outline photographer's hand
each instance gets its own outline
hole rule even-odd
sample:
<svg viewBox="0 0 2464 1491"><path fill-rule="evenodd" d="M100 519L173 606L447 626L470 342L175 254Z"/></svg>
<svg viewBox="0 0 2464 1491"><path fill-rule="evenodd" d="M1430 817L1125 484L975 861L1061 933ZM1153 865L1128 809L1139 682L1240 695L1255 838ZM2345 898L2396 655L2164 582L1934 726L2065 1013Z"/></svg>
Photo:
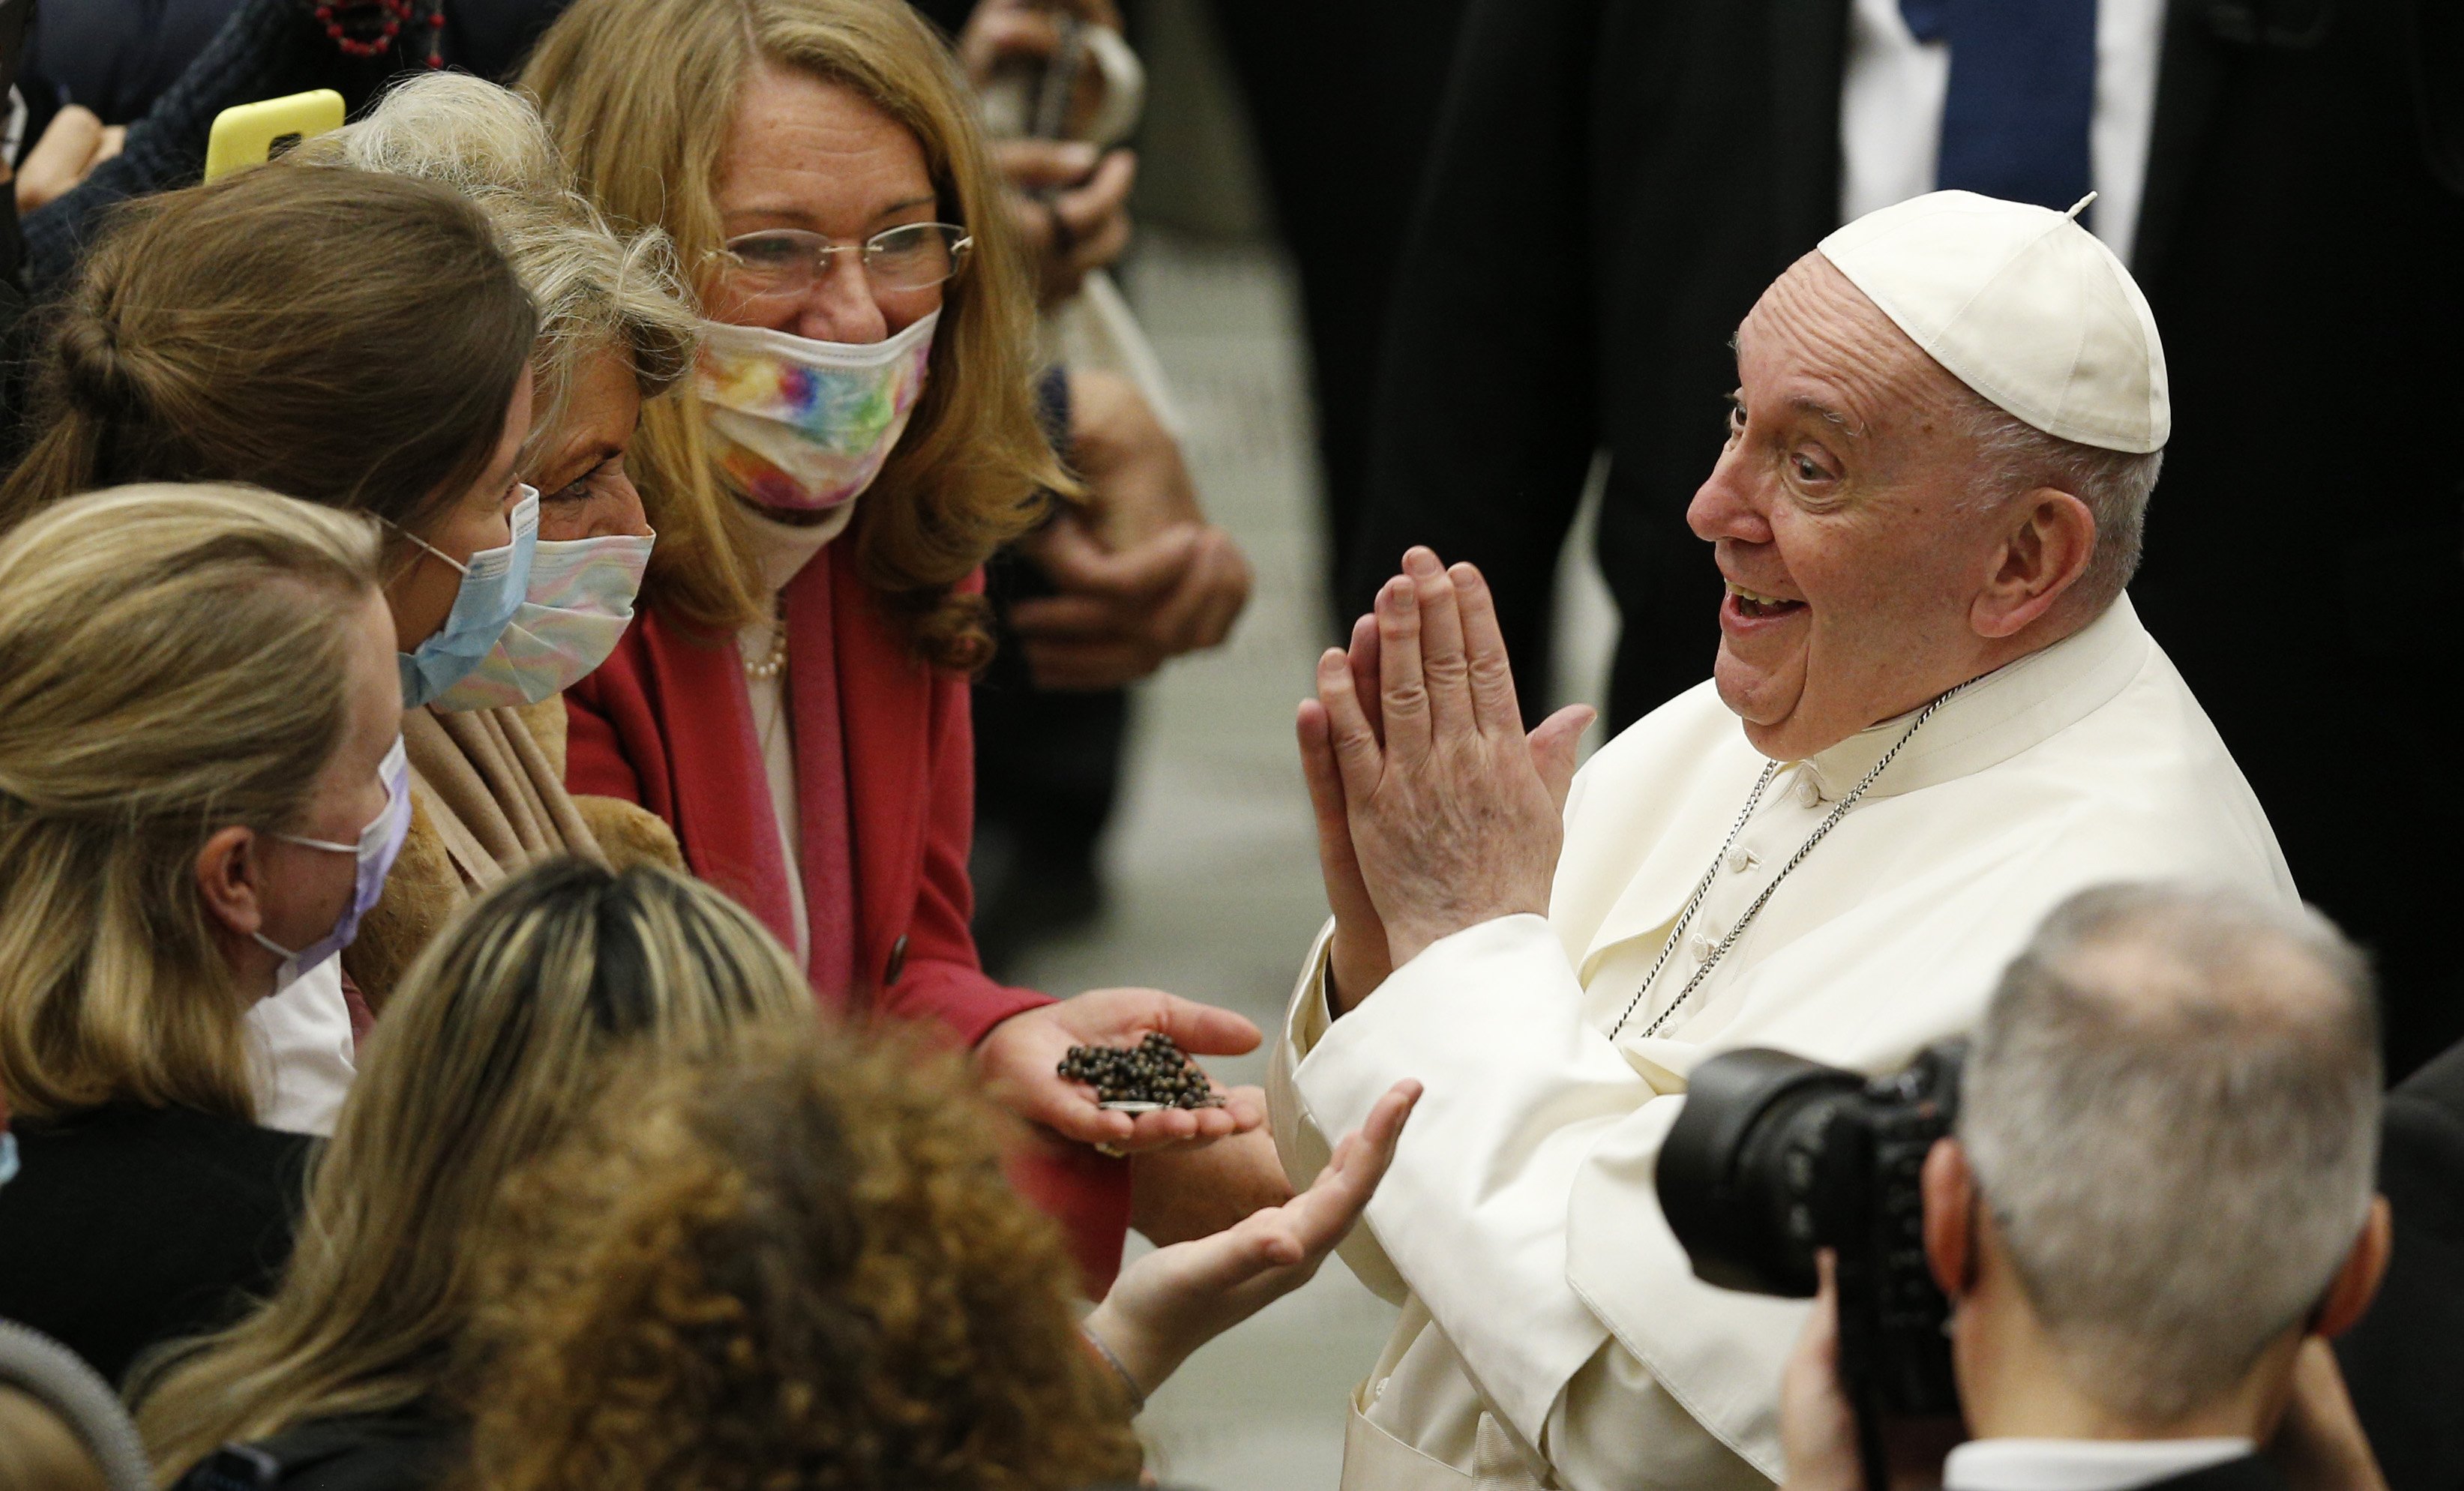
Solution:
<svg viewBox="0 0 2464 1491"><path fill-rule="evenodd" d="M2294 1491L2387 1491L2387 1482L2365 1436L2331 1347L2325 1340L2314 1336L2301 1342L2287 1408L2263 1451Z"/></svg>
<svg viewBox="0 0 2464 1491"><path fill-rule="evenodd" d="M1785 1491L1864 1491L1854 1412L1839 1383L1837 1301L1834 1254L1827 1248L1816 1255L1820 1284L1812 1312L1783 1372L1779 1407L1780 1431L1786 1468Z"/></svg>
<svg viewBox="0 0 2464 1491"><path fill-rule="evenodd" d="M1819 1286L1809 1320L1782 1374L1779 1427L1786 1467L1785 1491L1866 1491L1856 1415L1841 1385L1836 1254L1825 1248L1816 1254ZM1957 1415L1883 1420L1882 1441L1889 1491L1924 1491L1943 1485L1943 1465L1948 1451L1966 1436Z"/></svg>

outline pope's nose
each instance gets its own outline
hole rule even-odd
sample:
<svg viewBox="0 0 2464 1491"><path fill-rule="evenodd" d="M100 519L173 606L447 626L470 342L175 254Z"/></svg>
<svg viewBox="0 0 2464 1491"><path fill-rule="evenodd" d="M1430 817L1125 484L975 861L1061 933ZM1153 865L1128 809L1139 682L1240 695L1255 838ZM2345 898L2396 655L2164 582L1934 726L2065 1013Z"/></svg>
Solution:
<svg viewBox="0 0 2464 1491"><path fill-rule="evenodd" d="M1724 449L1712 472L1696 493L1687 509L1687 523L1694 535L1706 541L1728 540L1751 544L1769 543L1772 537L1771 527L1747 480L1746 465L1736 445Z"/></svg>

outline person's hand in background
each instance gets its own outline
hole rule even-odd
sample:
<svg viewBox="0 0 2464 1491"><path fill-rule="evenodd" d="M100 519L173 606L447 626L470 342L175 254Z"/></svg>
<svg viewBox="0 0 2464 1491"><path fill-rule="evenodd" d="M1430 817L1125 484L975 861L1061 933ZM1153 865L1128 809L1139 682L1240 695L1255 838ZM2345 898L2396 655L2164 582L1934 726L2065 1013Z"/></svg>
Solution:
<svg viewBox="0 0 2464 1491"><path fill-rule="evenodd" d="M99 116L83 106L74 103L63 106L53 118L41 136L26 152L15 172L13 184L18 212L29 214L77 186L99 165L119 154L126 137L124 126L105 126Z"/></svg>
<svg viewBox="0 0 2464 1491"><path fill-rule="evenodd" d="M1175 655L1221 644L1246 603L1251 586L1250 567L1231 535L1206 522L1177 443L1132 383L1111 374L1071 372L1070 462L1089 490L1087 503L1064 511L1019 546L1061 593L1017 603L1009 618L1036 683L1045 689L1085 691L1114 688L1146 676Z"/></svg>
<svg viewBox="0 0 2464 1491"><path fill-rule="evenodd" d="M980 91L991 81L1001 64L1020 58L1047 59L1060 48L1059 17L1070 16L1090 25L1121 30L1121 17L1113 0L979 0L956 40L958 59L970 82Z"/></svg>
<svg viewBox="0 0 2464 1491"><path fill-rule="evenodd" d="M1086 142L1018 139L995 142L995 161L1007 182L1006 204L1034 265L1039 304L1049 307L1077 294L1088 273L1114 264L1127 249L1131 235L1129 198L1136 175L1136 156L1128 149L1106 150Z"/></svg>

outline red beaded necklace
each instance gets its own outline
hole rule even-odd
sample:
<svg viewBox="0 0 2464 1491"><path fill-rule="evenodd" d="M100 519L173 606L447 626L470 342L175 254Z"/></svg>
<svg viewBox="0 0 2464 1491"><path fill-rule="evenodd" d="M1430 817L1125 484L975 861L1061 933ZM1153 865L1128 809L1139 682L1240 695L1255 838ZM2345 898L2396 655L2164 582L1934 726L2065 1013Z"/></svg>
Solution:
<svg viewBox="0 0 2464 1491"><path fill-rule="evenodd" d="M343 55L358 57L376 57L394 46L407 28L427 34L426 67L441 69L441 33L444 23L442 0L318 0L313 14Z"/></svg>

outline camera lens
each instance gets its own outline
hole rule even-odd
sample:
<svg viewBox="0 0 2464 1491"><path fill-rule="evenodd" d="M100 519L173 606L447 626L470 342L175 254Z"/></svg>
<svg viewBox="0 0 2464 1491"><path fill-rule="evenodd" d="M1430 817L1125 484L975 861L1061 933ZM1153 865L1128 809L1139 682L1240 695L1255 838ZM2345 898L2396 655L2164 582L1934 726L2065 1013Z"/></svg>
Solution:
<svg viewBox="0 0 2464 1491"><path fill-rule="evenodd" d="M1728 1052L1703 1063L1691 1073L1685 1104L1661 1149L1656 1183L1663 1213L1701 1279L1721 1287L1785 1297L1811 1297L1817 1285L1813 1256L1825 1229L1825 1174L1841 1156L1830 1129L1840 1109L1860 1100L1862 1077L1772 1050Z"/></svg>

